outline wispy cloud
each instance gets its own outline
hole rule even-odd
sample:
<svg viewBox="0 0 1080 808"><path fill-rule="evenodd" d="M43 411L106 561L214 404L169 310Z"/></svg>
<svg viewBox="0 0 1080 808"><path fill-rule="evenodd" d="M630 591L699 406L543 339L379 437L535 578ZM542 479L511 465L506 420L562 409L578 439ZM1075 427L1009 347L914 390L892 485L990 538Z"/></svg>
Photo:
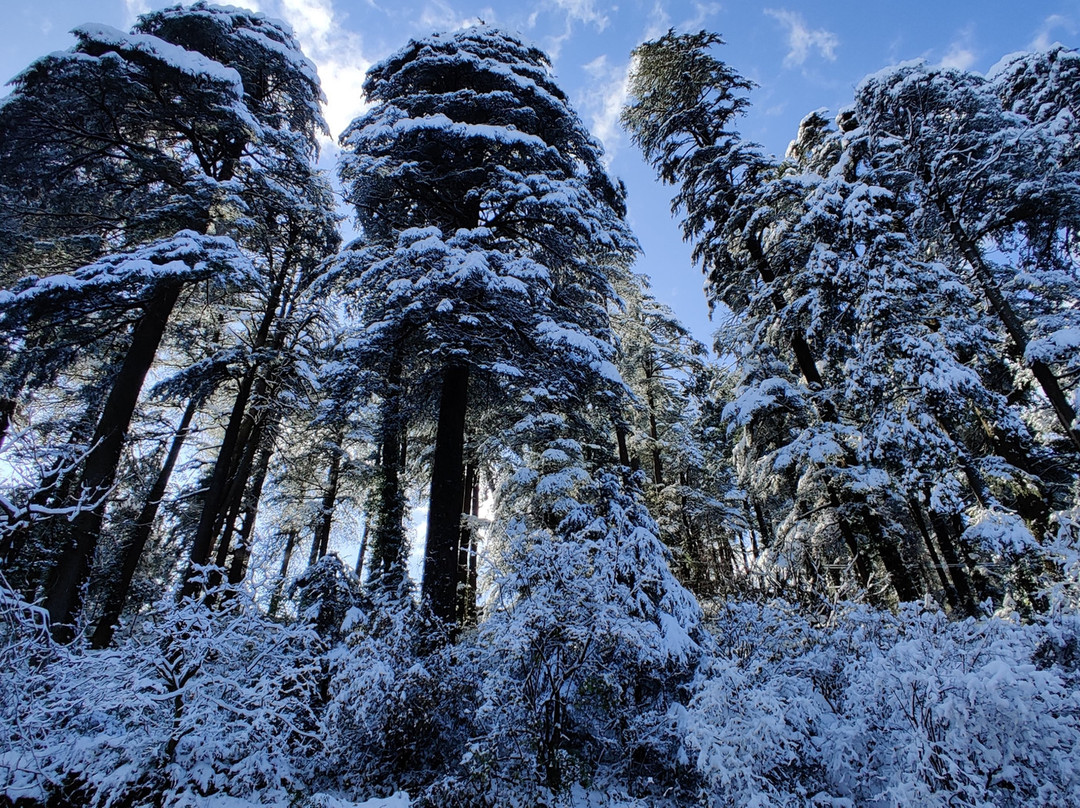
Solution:
<svg viewBox="0 0 1080 808"><path fill-rule="evenodd" d="M961 70L968 70L976 63L977 54L973 44L974 34L974 29L969 26L962 30L949 46L948 50L941 60L941 66L947 68L955 68Z"/></svg>
<svg viewBox="0 0 1080 808"><path fill-rule="evenodd" d="M714 16L723 10L723 5L718 2L694 2L693 5L694 12L692 16L686 19L679 24L679 29L692 32L697 30L703 27L709 18Z"/></svg>
<svg viewBox="0 0 1080 808"><path fill-rule="evenodd" d="M489 23L493 21L485 17L481 18L475 15L460 11L443 0L432 0L423 7L419 20L419 27L425 33L461 30L477 23L482 19Z"/></svg>
<svg viewBox="0 0 1080 808"><path fill-rule="evenodd" d="M1071 18L1058 14L1054 14L1047 17L1043 22L1030 46L1034 50L1044 50L1050 47L1056 41L1052 33L1059 30L1070 36L1075 36L1077 32L1077 25Z"/></svg>
<svg viewBox="0 0 1080 808"><path fill-rule="evenodd" d="M655 0L647 18L647 24L644 37L645 40L653 40L663 35L668 29L672 27L669 16L662 0Z"/></svg>
<svg viewBox="0 0 1080 808"><path fill-rule="evenodd" d="M784 66L791 67L803 65L813 52L822 58L831 61L835 61L839 39L835 34L825 29L811 29L801 14L785 9L765 9L764 13L772 17L782 24L787 29L787 42L789 50L784 60Z"/></svg>
<svg viewBox="0 0 1080 808"><path fill-rule="evenodd" d="M609 17L597 9L595 0L546 0L542 7L542 12L553 11L562 16L561 32L543 38L543 47L554 62L560 58L563 45L573 36L576 26L582 24L593 26L599 32L605 30L610 22ZM535 11L529 18L530 29L538 22L538 15Z"/></svg>
<svg viewBox="0 0 1080 808"><path fill-rule="evenodd" d="M594 25L599 32L606 29L610 21L607 15L597 10L595 0L552 0L554 6L565 13L568 22L578 22Z"/></svg>
<svg viewBox="0 0 1080 808"><path fill-rule="evenodd" d="M130 22L134 22L135 18L142 14L144 14L151 10L150 3L146 0L124 0L125 13L127 18Z"/></svg>
<svg viewBox="0 0 1080 808"><path fill-rule="evenodd" d="M275 13L289 20L307 56L318 65L320 78L327 100L324 112L331 133L334 138L358 115L366 109L362 88L364 77L373 60L365 57L362 37L346 28L343 16L336 8L333 0L275 0Z"/></svg>
<svg viewBox="0 0 1080 808"><path fill-rule="evenodd" d="M590 130L605 146L605 161L610 164L622 143L622 130L619 124L619 116L628 94L629 63L612 64L605 53L583 66L590 79L581 99L581 108L589 123Z"/></svg>

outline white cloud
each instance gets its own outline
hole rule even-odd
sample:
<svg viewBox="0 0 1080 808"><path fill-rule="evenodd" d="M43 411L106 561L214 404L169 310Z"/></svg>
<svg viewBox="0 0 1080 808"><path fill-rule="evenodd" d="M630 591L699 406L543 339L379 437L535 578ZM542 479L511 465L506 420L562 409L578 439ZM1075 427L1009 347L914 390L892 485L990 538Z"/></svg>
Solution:
<svg viewBox="0 0 1080 808"><path fill-rule="evenodd" d="M1070 36L1075 36L1078 28L1071 18L1058 14L1047 16L1030 46L1031 50L1046 50L1057 40L1050 35L1054 31L1060 29Z"/></svg>
<svg viewBox="0 0 1080 808"><path fill-rule="evenodd" d="M127 18L130 22L134 22L135 18L150 11L151 7L148 0L124 0L125 11Z"/></svg>
<svg viewBox="0 0 1080 808"><path fill-rule="evenodd" d="M317 65L321 82L327 101L324 112L332 137L336 138L347 125L367 108L362 91L364 77L373 60L365 56L362 38L345 27L343 17L335 7L334 0L277 0L275 13L289 21L306 55Z"/></svg>
<svg viewBox="0 0 1080 808"><path fill-rule="evenodd" d="M945 54L940 63L942 67L963 70L968 70L975 64L977 57L972 41L974 37L974 29L969 26L962 30L956 39L950 44L949 49Z"/></svg>
<svg viewBox="0 0 1080 808"><path fill-rule="evenodd" d="M566 14L568 22L580 22L594 25L599 32L606 29L610 21L606 15L598 11L594 0L553 0L554 5Z"/></svg>
<svg viewBox="0 0 1080 808"><path fill-rule="evenodd" d="M425 4L419 19L419 28L423 30L425 34L437 31L441 32L461 30L478 23L479 19L476 15L468 15L455 9L448 3L443 0L433 0ZM492 22L486 18L482 18L487 22Z"/></svg>
<svg viewBox="0 0 1080 808"><path fill-rule="evenodd" d="M961 70L967 70L976 62L976 55L973 50L955 43L950 47L950 49L941 60L941 66L947 68L955 68Z"/></svg>
<svg viewBox="0 0 1080 808"><path fill-rule="evenodd" d="M619 124L620 113L627 99L630 64L611 65L605 53L583 66L590 79L583 93L581 106L583 113L589 120L590 132L602 142L605 148L605 162L610 164L622 143L622 130Z"/></svg>
<svg viewBox="0 0 1080 808"><path fill-rule="evenodd" d="M663 4L662 0L655 0L652 8L649 13L647 25L644 37L645 40L654 40L661 36L672 27L669 16Z"/></svg>
<svg viewBox="0 0 1080 808"><path fill-rule="evenodd" d="M803 65L813 50L827 61L836 61L836 49L840 42L835 34L825 29L810 29L801 14L784 9L765 9L764 13L772 17L786 27L789 51L784 60L784 65L788 67Z"/></svg>
<svg viewBox="0 0 1080 808"><path fill-rule="evenodd" d="M710 17L714 16L723 10L723 5L718 2L693 2L694 15L684 21L678 26L681 30L694 32L702 28Z"/></svg>

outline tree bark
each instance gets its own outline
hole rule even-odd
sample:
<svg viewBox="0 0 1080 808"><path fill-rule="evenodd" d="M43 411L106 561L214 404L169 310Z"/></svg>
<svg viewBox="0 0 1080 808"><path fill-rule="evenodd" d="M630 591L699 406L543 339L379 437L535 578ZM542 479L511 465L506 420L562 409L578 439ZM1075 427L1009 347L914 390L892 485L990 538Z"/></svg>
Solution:
<svg viewBox="0 0 1080 808"><path fill-rule="evenodd" d="M254 418L247 410L257 378L261 379L259 363L252 363L241 379L211 477L203 498L203 505L199 522L189 555L189 567L181 584L180 597L192 596L199 587L192 577L193 567L207 564L228 510L229 493L233 488L238 467L241 463L247 435L253 427ZM290 263L285 261L278 271L258 329L252 345L253 352L266 347L272 326L277 317L290 269Z"/></svg>
<svg viewBox="0 0 1080 808"><path fill-rule="evenodd" d="M114 482L124 443L145 378L153 361L170 316L180 294L181 284L174 280L164 280L157 283L145 305L145 311L133 330L131 343L121 367L115 378L93 438L90 451L85 461L78 493L80 505L93 504L80 512L72 522L72 541L64 551L53 572L47 589L44 607L49 613L54 638L64 643L74 638L74 623L82 606L82 589L88 577L100 535L107 495Z"/></svg>
<svg viewBox="0 0 1080 808"><path fill-rule="evenodd" d="M463 463L469 370L468 366L451 364L444 369L432 469L422 593L422 600L428 604L434 616L449 625L454 622L458 580L457 554L459 545L464 488Z"/></svg>
<svg viewBox="0 0 1080 808"><path fill-rule="evenodd" d="M97 622L91 641L92 647L99 649L105 648L111 643L114 632L127 601L132 581L150 535L161 503L183 446L188 436L191 422L197 409L198 401L192 397L183 413L164 463L134 524L132 533L122 547L120 570L117 578L110 582L105 596L103 613Z"/></svg>
<svg viewBox="0 0 1080 808"><path fill-rule="evenodd" d="M972 268L978 281L992 308L1000 320L1022 356L1026 354L1030 339L1021 320L1000 289L977 244L967 233L944 193L939 190L928 170L923 172L923 179L932 190L938 208L958 249ZM1060 424L1076 450L1080 452L1080 430L1075 426L1076 414L1052 370L1048 365L1040 360L1028 361L1028 366L1050 403Z"/></svg>
<svg viewBox="0 0 1080 808"><path fill-rule="evenodd" d="M245 499L243 520L229 570L228 581L233 586L237 586L245 579L251 555L252 537L265 482L275 448L273 437L269 440L264 440L257 459L256 459Z"/></svg>
<svg viewBox="0 0 1080 808"><path fill-rule="evenodd" d="M294 528L286 532L286 545L284 549L279 575L275 583L268 609L269 616L274 617L278 610L283 592L288 570L298 533Z"/></svg>
<svg viewBox="0 0 1080 808"><path fill-rule="evenodd" d="M385 591L395 591L405 579L401 555L404 543L405 496L402 490L401 477L405 464L404 431L402 408L402 360L399 352L395 351L388 368L386 393L381 409L380 481L375 520L370 577L373 585Z"/></svg>
<svg viewBox="0 0 1080 808"><path fill-rule="evenodd" d="M336 437L335 444L331 449L330 465L327 474L327 479L314 532L313 552L317 551L317 556L311 562L312 564L327 553L338 489L342 456L341 442L344 436L339 433Z"/></svg>

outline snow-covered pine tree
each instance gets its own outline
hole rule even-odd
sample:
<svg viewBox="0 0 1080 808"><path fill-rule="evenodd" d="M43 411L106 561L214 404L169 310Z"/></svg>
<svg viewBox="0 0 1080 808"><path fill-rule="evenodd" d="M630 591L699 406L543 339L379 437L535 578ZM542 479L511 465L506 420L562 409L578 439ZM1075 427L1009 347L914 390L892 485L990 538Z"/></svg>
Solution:
<svg viewBox="0 0 1080 808"><path fill-rule="evenodd" d="M3 191L16 213L13 244L22 260L44 277L17 281L3 313L32 350L50 343L56 322L94 322L121 313L121 323L131 322L119 369L108 370L110 387L78 476L65 501L49 505L79 513L45 590L57 631L74 619L102 528L102 518L142 386L183 292L199 279L257 288L266 272L269 319L279 315L282 252L288 273L312 264L304 256L336 243L329 197L308 168L314 153L320 93L312 65L301 57L290 32L256 14L198 4L147 15L129 35L98 24L77 28L78 46L39 61L17 79L15 92L4 106L2 148ZM30 362L21 362L7 381L8 394L18 391ZM304 217L322 220L302 234L295 222ZM277 257L259 248L276 239ZM235 243L247 239L253 252L239 251ZM215 56L238 66L225 67Z"/></svg>
<svg viewBox="0 0 1080 808"><path fill-rule="evenodd" d="M821 562L834 567L847 556L862 588L870 587L880 561L902 600L917 595L899 553L897 536L880 520L871 481L875 476L856 455L861 436L842 417L835 387L843 381L843 367L828 362L812 293L828 294L811 280L818 239L800 227L814 183L742 138L731 123L747 106L746 92L753 86L710 53L721 39L710 33L676 35L673 31L636 49L630 84L631 103L623 110L623 121L663 181L678 186L672 209L683 212L683 235L694 244L694 257L707 275L707 294L712 304L724 303L737 315L726 346L739 357L743 378L737 398L727 412L740 436L737 448L742 481L758 502L776 501L779 505L774 531L786 539L771 550L789 581L817 580Z"/></svg>
<svg viewBox="0 0 1080 808"><path fill-rule="evenodd" d="M435 422L423 591L436 616L454 621L467 432L485 410L520 410L526 398L578 414L581 425L609 413L620 393L608 316L615 280L637 248L624 223L622 191L604 172L598 147L553 81L545 54L496 29L479 27L417 40L370 70L364 89L375 106L343 133L342 178L362 229L367 256L360 256L368 346L387 356L383 435L399 439L406 427L395 393L407 379L411 395L427 401ZM483 385L504 392L481 401L469 394ZM387 472L384 505L401 500ZM395 514L380 516L389 534L397 530Z"/></svg>
<svg viewBox="0 0 1080 808"><path fill-rule="evenodd" d="M731 480L725 476L725 467L707 463L700 433L703 402L712 374L705 347L693 338L669 307L655 299L644 276L635 275L619 290L624 307L612 314L613 327L619 339L618 367L636 401L626 410L626 422L620 448L622 464L647 471L643 494L663 540L674 553L676 574L697 595L711 594L731 587L735 571L731 543L737 526L745 520L725 500Z"/></svg>
<svg viewBox="0 0 1080 808"><path fill-rule="evenodd" d="M1058 134L1052 126L1039 125L1003 107L997 86L980 75L949 68L936 68L913 62L866 77L856 91L853 115L862 136L874 141L866 156L879 172L876 182L916 196L921 200L920 238L955 263L997 317L1005 353L1017 366L1016 388L1022 396L1028 371L1045 397L1072 452L1080 451L1080 430L1066 380L1075 351L1057 343L1076 338L1071 306L1056 299L1062 279L1075 274L1075 262L1062 242L1077 212L1075 165L1061 162L1075 147L1075 134ZM1077 286L1073 278L1064 299L1075 299ZM1057 282L1042 284L1039 276L1057 274ZM1043 406L1029 396L1032 407Z"/></svg>

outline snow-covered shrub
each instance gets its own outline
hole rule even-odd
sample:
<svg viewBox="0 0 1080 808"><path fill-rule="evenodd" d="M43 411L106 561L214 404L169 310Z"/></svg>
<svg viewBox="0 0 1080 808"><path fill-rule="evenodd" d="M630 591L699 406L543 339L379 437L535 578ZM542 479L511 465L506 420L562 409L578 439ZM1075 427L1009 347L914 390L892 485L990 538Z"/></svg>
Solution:
<svg viewBox="0 0 1080 808"><path fill-rule="evenodd" d="M305 787L310 759L322 743L318 712L321 645L308 629L286 627L264 618L245 591L216 591L217 609L190 600L178 607L167 603L142 622L138 634L116 650L90 652L79 646L57 646L38 634L30 654L39 664L0 671L0 690L29 689L33 698L21 700L17 715L4 714L7 744L0 767L0 790L8 799L90 806L205 806L238 798L255 805L285 805ZM22 626L20 642L26 647L32 623Z"/></svg>
<svg viewBox="0 0 1080 808"><path fill-rule="evenodd" d="M597 473L594 479L573 462L572 448L562 444L557 453L550 449L540 458L541 473L521 473L516 481L548 503L548 514L560 514L556 529L544 526L544 519L511 518L506 526L505 553L487 621L480 627L481 665L481 701L476 717L478 731L465 761L471 774L486 784L498 804L554 804L560 793L578 783L630 784L632 790L667 789L677 782L676 736L667 711L688 682L701 653L700 608L667 568L668 555L643 504L617 474Z"/></svg>
<svg viewBox="0 0 1080 808"><path fill-rule="evenodd" d="M478 674L467 641L454 646L445 645L445 629L432 620L408 595L379 595L372 604L352 610L345 621L346 643L332 653L326 722L328 737L325 769L336 786L361 796L391 793L402 788L416 795L440 775L455 767L463 750Z"/></svg>
<svg viewBox="0 0 1080 808"><path fill-rule="evenodd" d="M827 696L835 666L819 646L819 635L795 609L776 604L763 606L747 602L732 602L724 607L712 628L717 634L718 652L704 665L691 701L685 708L675 708L685 747L682 753L692 759L707 783L711 805L782 806L807 804L808 798L823 791L827 776L816 740L831 710Z"/></svg>
<svg viewBox="0 0 1080 808"><path fill-rule="evenodd" d="M327 643L336 643L343 635L342 626L350 609L356 606L361 596L359 580L343 563L336 554L332 553L324 556L301 573L290 586L290 595L295 599L299 614Z"/></svg>
<svg viewBox="0 0 1080 808"><path fill-rule="evenodd" d="M846 754L859 796L895 805L988 806L1066 805L1080 802L1080 694L1054 665L1037 665L1033 658L1046 639L1045 629L1001 620L951 622L939 611L909 608L902 615L896 640L885 646L871 646L848 666L843 719L847 729Z"/></svg>
<svg viewBox="0 0 1080 808"><path fill-rule="evenodd" d="M860 606L835 615L831 624L815 628L789 609L739 604L726 609L714 627L719 641L718 652L697 681L693 699L678 715L686 751L709 786L709 805L976 806L1080 805L1080 694L1072 645L1080 634L1080 622L1070 617L1040 626L999 619L951 621L939 610L909 604L897 615Z"/></svg>

